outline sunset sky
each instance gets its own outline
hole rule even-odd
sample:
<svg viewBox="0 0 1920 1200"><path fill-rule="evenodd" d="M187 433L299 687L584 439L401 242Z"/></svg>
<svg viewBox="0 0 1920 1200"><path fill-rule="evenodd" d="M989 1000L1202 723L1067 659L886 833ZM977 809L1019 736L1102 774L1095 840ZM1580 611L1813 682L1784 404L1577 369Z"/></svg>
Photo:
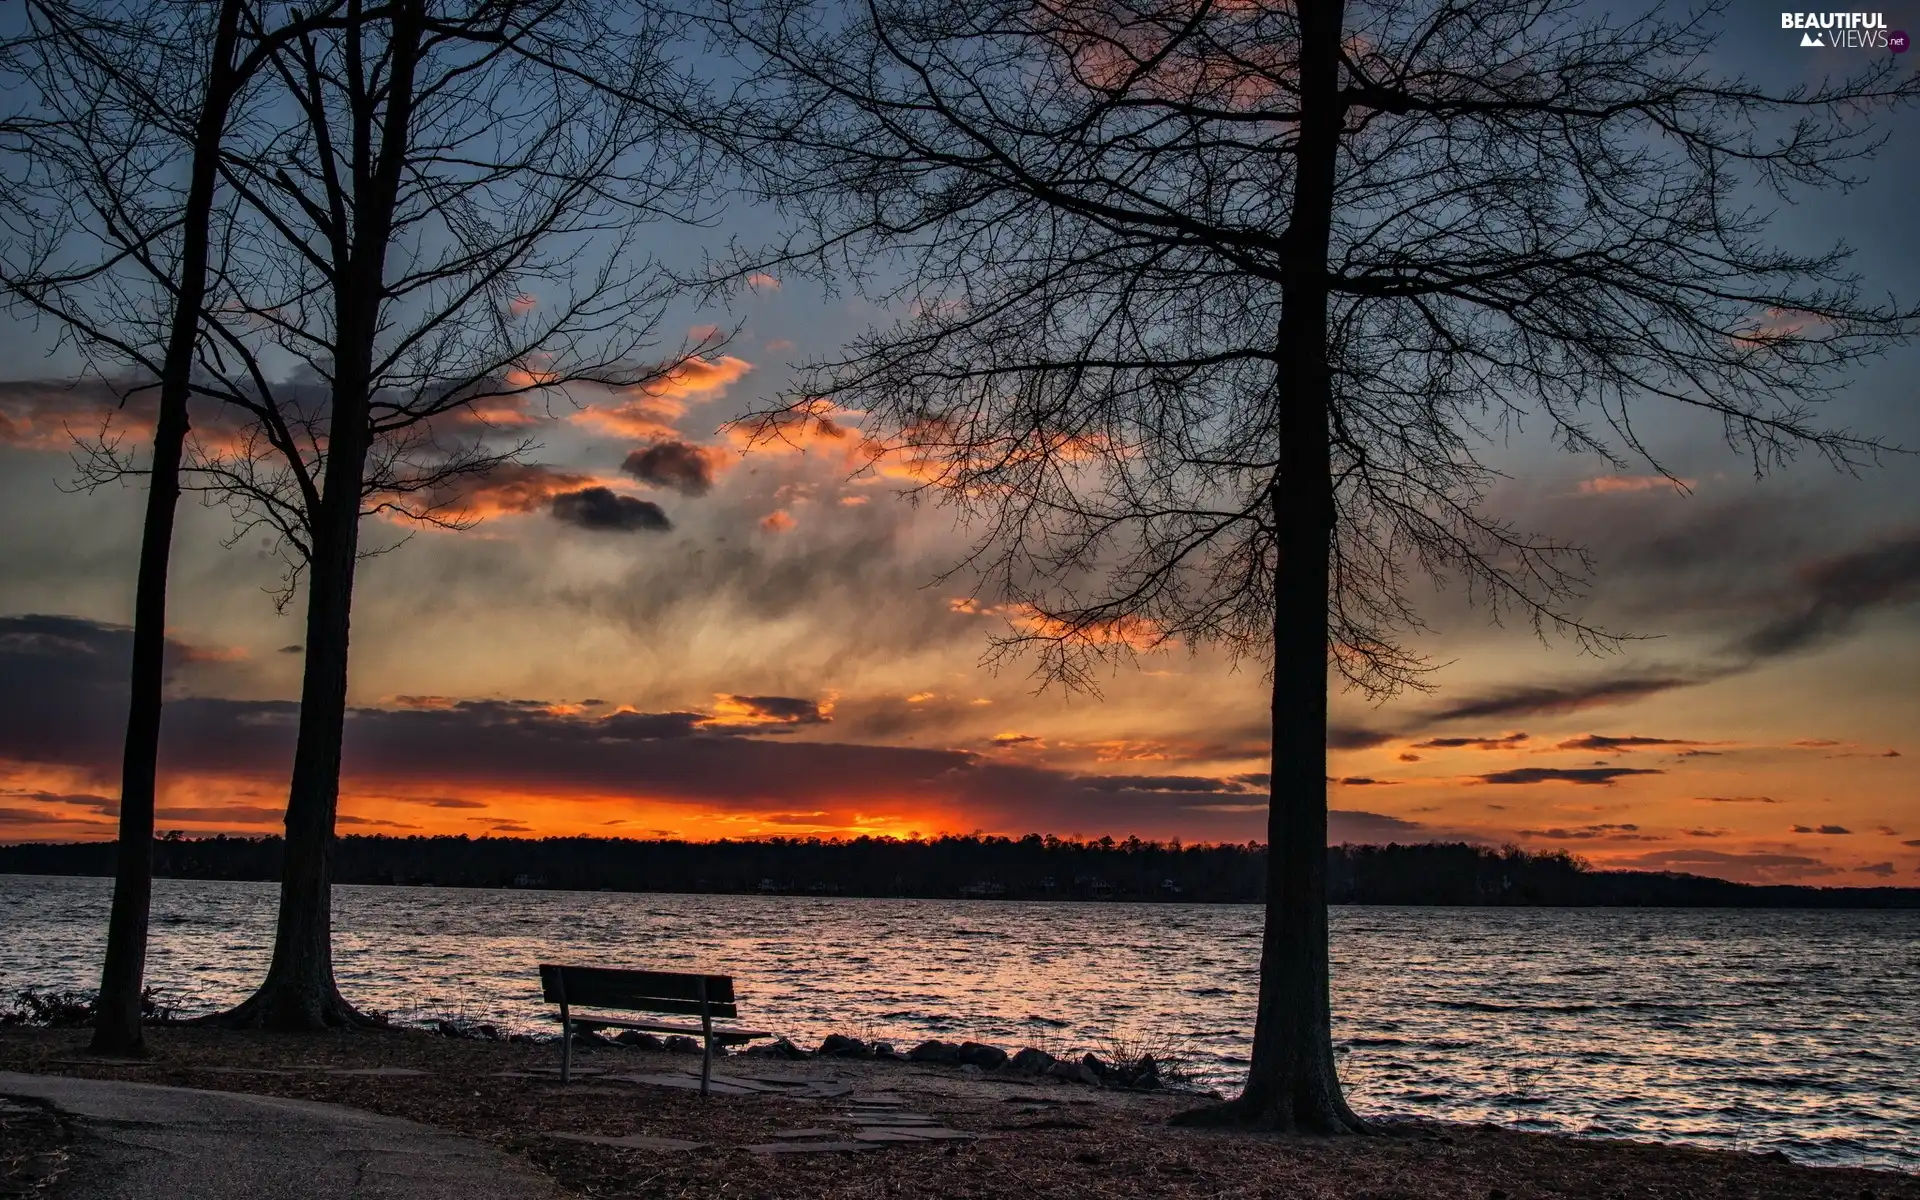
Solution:
<svg viewBox="0 0 1920 1200"><path fill-rule="evenodd" d="M908 473L861 455L858 413L835 435L750 452L723 422L781 392L791 368L892 315L814 283L759 276L722 307L675 312L666 336L739 331L664 385L623 393L581 388L557 406L493 414L541 446L470 501L479 526L456 534L368 521L368 540L398 549L364 563L357 592L342 831L713 837L991 832L1241 841L1262 837L1268 728L1260 669L1185 645L1114 671L1094 696L1039 693L1021 663L982 669L988 636L1020 618L959 580L933 582L970 543L947 509L903 500ZM1424 597L1437 690L1381 704L1336 694L1330 789L1334 841L1470 840L1572 850L1602 865L1681 870L1755 881L1920 885L1920 459L1897 455L1857 479L1810 460L1760 480L1706 422L1647 407L1638 430L1689 487L1558 451L1528 430L1487 452L1509 474L1492 507L1521 526L1587 544L1598 565L1585 616L1643 638L1604 658L1493 625L1449 590ZM0 335L0 841L111 838L142 489L72 490L71 433L97 428L101 398L45 329L19 323ZM176 547L160 827L194 834L274 832L280 823L301 663L299 606L274 612L279 565L257 535L229 548L227 513L185 502ZM1847 240L1870 287L1920 302L1920 120L1900 118L1869 187L1782 209L1778 230L1797 249ZM1920 448L1920 349L1908 347L1860 372L1828 422ZM1819 72L1767 13L1729 27L1728 62L1774 83ZM708 239L765 236L765 216L737 208ZM692 252L685 234L659 230L659 253ZM151 432L134 411L116 423L136 441Z"/></svg>

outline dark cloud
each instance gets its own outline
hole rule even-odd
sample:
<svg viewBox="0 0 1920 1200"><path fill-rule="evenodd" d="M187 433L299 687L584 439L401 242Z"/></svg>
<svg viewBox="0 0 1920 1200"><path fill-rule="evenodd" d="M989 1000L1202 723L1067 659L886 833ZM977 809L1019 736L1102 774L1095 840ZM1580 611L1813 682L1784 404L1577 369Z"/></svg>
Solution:
<svg viewBox="0 0 1920 1200"><path fill-rule="evenodd" d="M1556 748L1562 750L1585 750L1605 752L1630 752L1636 749L1653 746L1684 746L1693 744L1688 740L1641 736L1613 736L1590 734L1558 743Z"/></svg>
<svg viewBox="0 0 1920 1200"><path fill-rule="evenodd" d="M1792 832L1800 834L1847 835L1853 833L1849 828L1834 824L1826 824L1815 827L1797 824L1792 827Z"/></svg>
<svg viewBox="0 0 1920 1200"><path fill-rule="evenodd" d="M1912 839L1901 842L1903 846L1915 848L1920 848L1920 839Z"/></svg>
<svg viewBox="0 0 1920 1200"><path fill-rule="evenodd" d="M1528 739L1528 735L1522 731L1503 735L1439 737L1413 744L1415 749L1468 748L1486 750L1515 748ZM1415 755L1412 761L1419 761Z"/></svg>
<svg viewBox="0 0 1920 1200"><path fill-rule="evenodd" d="M1394 734L1355 726L1329 724L1325 744L1332 750L1356 750L1372 748L1393 740Z"/></svg>
<svg viewBox="0 0 1920 1200"><path fill-rule="evenodd" d="M1665 773L1657 769L1595 767L1591 768L1517 768L1484 774L1477 777L1481 783L1504 785L1519 785L1549 782L1562 782L1581 785L1610 785L1619 777Z"/></svg>
<svg viewBox="0 0 1920 1200"><path fill-rule="evenodd" d="M1811 649L1846 635L1869 611L1920 600L1920 531L1912 531L1863 549L1812 563L1798 572L1795 589L1781 601L1785 610L1732 644L1729 651L1747 659L1764 660Z"/></svg>
<svg viewBox="0 0 1920 1200"><path fill-rule="evenodd" d="M704 496L713 485L716 451L677 440L665 440L629 454L622 464L622 470L643 482L671 489L688 496Z"/></svg>
<svg viewBox="0 0 1920 1200"><path fill-rule="evenodd" d="M726 725L730 720L739 719L754 723L769 723L787 725L822 724L830 722L832 718L823 710L818 702L810 699L776 696L746 696L727 694L720 698L721 716L705 723L711 725Z"/></svg>
<svg viewBox="0 0 1920 1200"><path fill-rule="evenodd" d="M1889 861L1855 868L1858 873L1870 874L1885 878L1892 876L1895 872L1894 864Z"/></svg>
<svg viewBox="0 0 1920 1200"><path fill-rule="evenodd" d="M1838 874L1841 869L1811 856L1769 852L1728 852L1699 847L1654 850L1615 862L1619 866L1687 872L1705 872L1726 876L1786 880Z"/></svg>
<svg viewBox="0 0 1920 1200"><path fill-rule="evenodd" d="M486 803L457 797L412 798L409 802L436 808L453 809L483 809L489 806Z"/></svg>
<svg viewBox="0 0 1920 1200"><path fill-rule="evenodd" d="M1655 835L1641 834L1639 825L1630 823L1618 824L1606 823L1570 828L1523 829L1518 831L1518 836L1558 840L1656 841L1664 841L1669 839Z"/></svg>
<svg viewBox="0 0 1920 1200"><path fill-rule="evenodd" d="M1422 823L1384 814L1353 810L1330 810L1329 815L1329 842L1333 844L1434 840L1437 833Z"/></svg>
<svg viewBox="0 0 1920 1200"><path fill-rule="evenodd" d="M214 805L206 806L163 807L156 811L156 822L181 821L192 823L226 823L245 824L278 823L284 819L284 809L251 805Z"/></svg>
<svg viewBox="0 0 1920 1200"><path fill-rule="evenodd" d="M341 814L336 816L336 822L340 824L367 827L380 827L407 830L417 830L421 826L389 820L370 818Z"/></svg>
<svg viewBox="0 0 1920 1200"><path fill-rule="evenodd" d="M1728 804L1746 804L1750 803L1767 804L1776 804L1781 802L1777 799L1766 796L1716 796L1712 797L1695 797L1700 802Z"/></svg>
<svg viewBox="0 0 1920 1200"><path fill-rule="evenodd" d="M1688 836L1699 838L1715 838L1729 836L1733 831L1722 828L1707 828L1701 827L1682 831Z"/></svg>
<svg viewBox="0 0 1920 1200"><path fill-rule="evenodd" d="M1080 785L1087 790L1099 792L1135 791L1144 792L1196 793L1244 793L1251 790L1248 786L1229 779L1192 776L1147 776L1113 775L1109 776L1087 776L1080 779Z"/></svg>
<svg viewBox="0 0 1920 1200"><path fill-rule="evenodd" d="M1340 777L1337 781L1341 786L1395 786L1400 781L1386 780L1380 780L1369 777L1359 776Z"/></svg>
<svg viewBox="0 0 1920 1200"><path fill-rule="evenodd" d="M1695 686L1708 679L1677 674L1657 673L1553 685L1516 685L1454 703L1429 714L1429 720L1442 721L1568 713L1589 708L1625 703L1672 690Z"/></svg>
<svg viewBox="0 0 1920 1200"><path fill-rule="evenodd" d="M32 825L63 824L110 829L114 826L110 821L81 817L52 815L41 810L6 806L0 806L0 827L11 825L27 826Z"/></svg>
<svg viewBox="0 0 1920 1200"><path fill-rule="evenodd" d="M277 653L288 654L297 654L303 652L303 646L299 644L289 644L279 648Z"/></svg>
<svg viewBox="0 0 1920 1200"><path fill-rule="evenodd" d="M605 487L596 486L554 495L550 511L557 520L588 530L625 532L666 531L673 527L662 509L652 502L618 494Z"/></svg>

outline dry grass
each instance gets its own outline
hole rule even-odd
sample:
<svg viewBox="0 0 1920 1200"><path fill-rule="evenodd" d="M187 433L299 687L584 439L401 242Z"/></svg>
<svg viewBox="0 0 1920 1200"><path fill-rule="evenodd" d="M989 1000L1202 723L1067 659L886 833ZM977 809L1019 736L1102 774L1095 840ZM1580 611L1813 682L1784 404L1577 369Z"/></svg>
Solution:
<svg viewBox="0 0 1920 1200"><path fill-rule="evenodd" d="M1920 1200L1920 1179L1890 1173L1801 1167L1766 1157L1640 1144L1575 1140L1482 1127L1406 1124L1379 1138L1324 1140L1168 1128L1163 1121L1185 1101L1166 1095L1104 1092L1053 1081L968 1081L956 1071L868 1062L728 1060L725 1070L839 1077L866 1091L886 1088L982 1137L966 1144L891 1147L862 1154L765 1158L740 1151L777 1129L835 1122L846 1102L805 1102L777 1096L712 1097L649 1087L583 1082L570 1086L498 1073L554 1065L553 1047L464 1041L400 1031L291 1037L168 1028L152 1031L153 1060L142 1067L75 1065L86 1038L79 1030L0 1029L0 1068L128 1079L334 1101L460 1131L521 1157L579 1196L1001 1200L1014 1197L1271 1197L1292 1200L1541 1200L1569 1197L1639 1200L1748 1196L1766 1200ZM542 1135L560 1131L683 1137L711 1144L694 1153L645 1152L556 1140ZM642 1073L686 1066L691 1058L623 1049L587 1054L586 1064ZM329 1076L328 1067L412 1066L433 1072L421 1078ZM217 1067L271 1068L285 1074L227 1074Z"/></svg>

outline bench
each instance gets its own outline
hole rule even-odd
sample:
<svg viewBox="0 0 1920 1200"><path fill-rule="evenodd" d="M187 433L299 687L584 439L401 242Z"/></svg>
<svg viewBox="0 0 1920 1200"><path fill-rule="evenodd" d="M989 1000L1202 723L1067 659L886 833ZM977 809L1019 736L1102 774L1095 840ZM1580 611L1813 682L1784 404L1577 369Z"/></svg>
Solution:
<svg viewBox="0 0 1920 1200"><path fill-rule="evenodd" d="M696 1036L703 1042L701 1094L709 1094L712 1054L715 1043L736 1044L773 1036L770 1032L714 1026L713 1019L738 1017L732 978L724 975L543 964L539 965L545 1001L560 1005L558 1018L562 1025L561 1083L569 1082L574 1029L618 1028ZM689 1015L700 1018L699 1026L574 1013L572 1007Z"/></svg>

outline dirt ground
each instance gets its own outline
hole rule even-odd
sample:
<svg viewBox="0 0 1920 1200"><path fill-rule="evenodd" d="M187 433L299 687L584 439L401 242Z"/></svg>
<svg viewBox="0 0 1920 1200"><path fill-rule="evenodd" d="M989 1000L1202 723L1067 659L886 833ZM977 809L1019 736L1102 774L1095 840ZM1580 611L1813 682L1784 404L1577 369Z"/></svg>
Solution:
<svg viewBox="0 0 1920 1200"><path fill-rule="evenodd" d="M1920 1178L1895 1173L1798 1166L1774 1156L1530 1134L1484 1126L1397 1123L1375 1138L1319 1139L1170 1128L1164 1121L1193 1098L1102 1089L1044 1078L965 1075L957 1069L856 1060L727 1057L716 1068L726 1078L846 1084L847 1094L817 1099L762 1093L700 1097L695 1091L612 1080L609 1076L697 1073L699 1058L620 1047L584 1051L574 1061L587 1073L561 1086L555 1046L460 1040L401 1030L313 1035L279 1035L168 1027L150 1030L151 1058L139 1064L104 1063L85 1056L86 1031L0 1028L0 1068L328 1100L462 1132L519 1156L582 1197L988 1198L1037 1197L1285 1197L1291 1200L1527 1200L1555 1197L1649 1200L1686 1197L1751 1197L1769 1200L1920 1200ZM935 1142L889 1142L861 1152L768 1154L747 1151L799 1129L846 1130L863 1097L879 1097L976 1137ZM34 1194L54 1137L46 1121L18 1112L0 1115L1 1194ZM555 1134L672 1138L702 1143L695 1151L618 1146L562 1139Z"/></svg>

